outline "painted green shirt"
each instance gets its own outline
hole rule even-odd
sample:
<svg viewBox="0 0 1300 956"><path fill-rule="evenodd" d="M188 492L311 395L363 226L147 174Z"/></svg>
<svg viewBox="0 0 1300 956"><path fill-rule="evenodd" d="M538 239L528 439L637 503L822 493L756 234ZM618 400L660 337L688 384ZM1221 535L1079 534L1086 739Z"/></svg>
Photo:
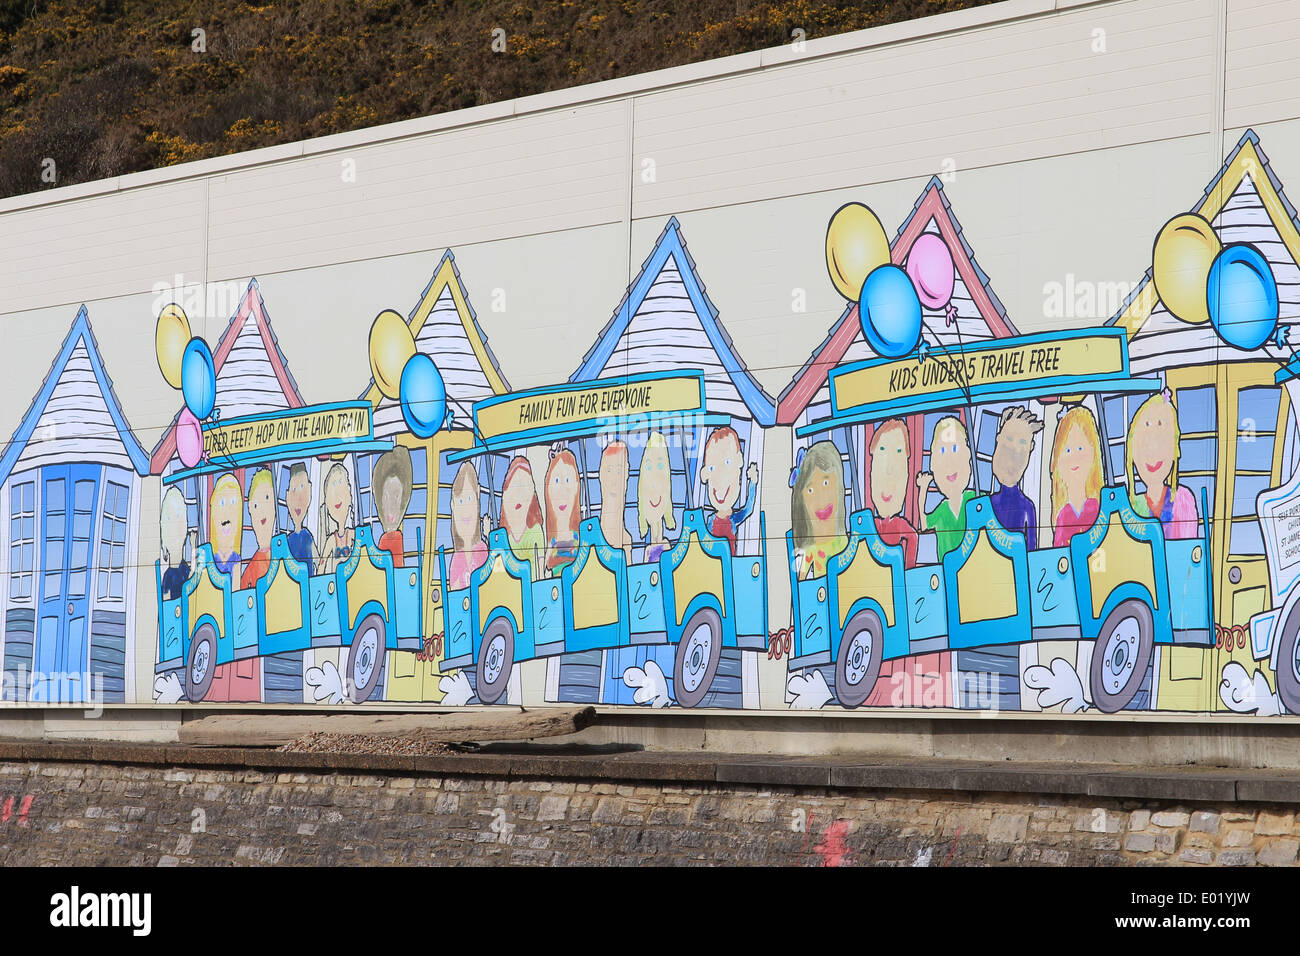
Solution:
<svg viewBox="0 0 1300 956"><path fill-rule="evenodd" d="M926 516L926 529L936 531L938 559L941 561L946 554L960 546L966 531L965 511L966 503L976 497L975 491L966 490L962 496L959 514L955 516L946 498L940 502L936 509Z"/></svg>
<svg viewBox="0 0 1300 956"><path fill-rule="evenodd" d="M540 525L531 525L526 529L519 542L515 542L507 533L507 538L512 552L518 560L530 562L533 577L537 578L540 573L540 563L546 549L544 533Z"/></svg>

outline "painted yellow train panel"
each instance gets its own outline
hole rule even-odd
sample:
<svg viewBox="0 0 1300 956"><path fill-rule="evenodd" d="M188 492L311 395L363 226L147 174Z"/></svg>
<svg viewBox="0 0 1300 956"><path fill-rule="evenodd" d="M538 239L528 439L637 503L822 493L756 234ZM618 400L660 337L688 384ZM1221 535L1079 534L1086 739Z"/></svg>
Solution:
<svg viewBox="0 0 1300 956"><path fill-rule="evenodd" d="M722 561L705 553L696 534L692 534L685 556L673 573L673 582L675 598L677 623L681 624L684 620L687 607L696 596L702 593L712 594L718 599L724 618L727 613L726 598L724 591Z"/></svg>
<svg viewBox="0 0 1300 956"><path fill-rule="evenodd" d="M963 624L1014 617L1018 611L1014 562L996 550L989 540L987 530L981 530L976 545L961 568L956 574L960 620Z"/></svg>
<svg viewBox="0 0 1300 956"><path fill-rule="evenodd" d="M885 613L887 626L892 626L895 622L893 579L891 569L877 561L865 542L860 542L854 557L838 578L839 618L842 626L847 622L852 605L860 598L866 596L872 597L880 603Z"/></svg>

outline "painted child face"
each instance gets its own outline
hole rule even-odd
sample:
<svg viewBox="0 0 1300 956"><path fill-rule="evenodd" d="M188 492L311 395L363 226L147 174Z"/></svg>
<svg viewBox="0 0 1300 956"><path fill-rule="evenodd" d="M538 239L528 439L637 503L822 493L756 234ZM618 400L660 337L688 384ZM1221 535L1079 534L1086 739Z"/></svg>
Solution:
<svg viewBox="0 0 1300 956"><path fill-rule="evenodd" d="M185 540L188 534L188 526L186 512L183 501L179 506L167 506L163 508L160 523L160 537L163 545L169 553L170 561L174 564L178 564L182 558Z"/></svg>
<svg viewBox="0 0 1300 956"><path fill-rule="evenodd" d="M325 497L328 513L340 529L345 525L350 509L350 484L344 472L337 477L326 482Z"/></svg>
<svg viewBox="0 0 1300 956"><path fill-rule="evenodd" d="M520 538L527 529L526 524L530 505L534 494L530 475L521 469L513 473L502 492L502 521L516 539Z"/></svg>
<svg viewBox="0 0 1300 956"><path fill-rule="evenodd" d="M931 448L930 466L937 486L946 499L957 499L969 483L971 473L970 452L963 432L949 423L935 433Z"/></svg>
<svg viewBox="0 0 1300 956"><path fill-rule="evenodd" d="M311 491L310 482L306 474L302 473L294 476L289 485L286 495L286 502L291 520L295 529L300 529L310 506Z"/></svg>
<svg viewBox="0 0 1300 956"><path fill-rule="evenodd" d="M1093 469L1095 460L1095 451L1081 428L1075 424L1069 429L1057 468L1071 498L1078 499L1084 495L1087 480Z"/></svg>
<svg viewBox="0 0 1300 956"><path fill-rule="evenodd" d="M550 481L546 490L547 501L558 513L562 524L572 524L575 520L573 516L577 509L579 488L577 471L566 462L561 462L552 469Z"/></svg>
<svg viewBox="0 0 1300 956"><path fill-rule="evenodd" d="M458 535L465 540L472 540L479 537L480 523L480 502L477 481L467 481L459 491L452 494L452 519L456 527Z"/></svg>
<svg viewBox="0 0 1300 956"><path fill-rule="evenodd" d="M1135 464L1140 478L1148 487L1158 487L1166 483L1174 465L1175 449L1175 422L1173 409L1162 403L1156 403L1142 412L1142 416L1134 422L1129 439Z"/></svg>
<svg viewBox="0 0 1300 956"><path fill-rule="evenodd" d="M1033 446L1033 434L1028 422L1020 418L1011 418L998 430L992 462L992 469L995 476L1004 487L1017 486L1025 474Z"/></svg>
<svg viewBox="0 0 1300 956"><path fill-rule="evenodd" d="M672 506L671 491L671 477L666 449L657 446L648 448L644 453L638 478L640 498L645 512L644 516L648 524L653 526L656 521L661 521Z"/></svg>
<svg viewBox="0 0 1300 956"><path fill-rule="evenodd" d="M813 467L803 493L804 499L803 504L810 519L816 536L820 538L832 536L838 532L838 524L836 520L836 510L844 504L839 498L838 486L832 473Z"/></svg>
<svg viewBox="0 0 1300 956"><path fill-rule="evenodd" d="M259 481L256 488L250 491L248 506L252 527L259 549L269 548L275 527L275 503L270 482Z"/></svg>
<svg viewBox="0 0 1300 956"><path fill-rule="evenodd" d="M626 499L626 491L629 474L628 458L625 449L603 456L599 468L599 479L602 501L607 500L620 501Z"/></svg>
<svg viewBox="0 0 1300 956"><path fill-rule="evenodd" d="M219 481L214 491L211 507L213 525L215 529L215 539L212 543L215 553L222 556L236 553L236 541L242 530L242 519L243 501L237 485L234 481Z"/></svg>
<svg viewBox="0 0 1300 956"><path fill-rule="evenodd" d="M722 518L730 515L740 490L743 461L737 441L726 435L721 439L710 443L706 449L701 469L702 480L707 486L708 501Z"/></svg>
<svg viewBox="0 0 1300 956"><path fill-rule="evenodd" d="M890 518L902 512L909 485L909 465L902 429L892 428L883 434L873 437L870 450L871 458L870 482L873 507L879 517Z"/></svg>
<svg viewBox="0 0 1300 956"><path fill-rule="evenodd" d="M385 529L394 531L404 515L402 511L402 482L397 476L389 476L384 483L380 497L381 523Z"/></svg>

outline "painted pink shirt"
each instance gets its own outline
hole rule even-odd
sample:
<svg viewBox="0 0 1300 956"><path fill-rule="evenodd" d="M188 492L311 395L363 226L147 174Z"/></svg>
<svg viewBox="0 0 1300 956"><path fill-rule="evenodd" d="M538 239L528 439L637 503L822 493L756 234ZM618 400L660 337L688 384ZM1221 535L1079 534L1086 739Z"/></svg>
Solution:
<svg viewBox="0 0 1300 956"><path fill-rule="evenodd" d="M1197 536L1198 516L1195 497L1187 487L1179 485L1173 497L1172 513L1168 520L1161 520L1165 539L1178 539L1193 538ZM1169 499L1169 486L1162 486L1162 492L1155 509L1151 513L1156 517L1162 518ZM1151 504L1143 495L1140 502L1146 508L1138 507L1138 512L1151 509Z"/></svg>
<svg viewBox="0 0 1300 956"><path fill-rule="evenodd" d="M1056 516L1054 536L1054 547L1060 547L1068 545L1071 537L1090 528L1095 522L1099 513L1099 500L1095 498L1088 498L1085 503L1082 512L1076 512L1068 501Z"/></svg>
<svg viewBox="0 0 1300 956"><path fill-rule="evenodd" d="M452 590L458 590L468 587L471 573L483 566L486 561L488 550L486 543L479 539L468 551L457 550L453 553L449 568L449 585Z"/></svg>

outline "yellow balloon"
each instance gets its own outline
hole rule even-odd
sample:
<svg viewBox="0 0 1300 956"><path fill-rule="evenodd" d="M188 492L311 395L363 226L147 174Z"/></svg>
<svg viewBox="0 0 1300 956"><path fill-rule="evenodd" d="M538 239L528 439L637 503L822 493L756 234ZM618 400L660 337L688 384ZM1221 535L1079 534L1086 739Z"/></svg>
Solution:
<svg viewBox="0 0 1300 956"><path fill-rule="evenodd" d="M1210 267L1223 247L1209 222L1197 214L1189 213L1172 218L1160 231L1153 248L1153 278L1158 296L1170 313L1188 323L1198 324L1208 321L1207 284Z"/></svg>
<svg viewBox="0 0 1300 956"><path fill-rule="evenodd" d="M191 331L186 314L179 304L172 303L166 306L160 313L157 320L155 340L158 365L167 382L174 388L181 389L181 368L184 351L191 338Z"/></svg>
<svg viewBox="0 0 1300 956"><path fill-rule="evenodd" d="M876 268L891 262L889 241L879 220L869 208L859 203L849 203L838 209L832 217L828 226L826 240L826 254L828 271L836 287L846 299L856 303L867 275Z"/></svg>
<svg viewBox="0 0 1300 956"><path fill-rule="evenodd" d="M399 400L401 374L407 362L415 353L415 344L412 332L404 317L396 311L386 310L378 315L372 325L369 340L369 353L371 370L376 385L382 394L391 399Z"/></svg>

